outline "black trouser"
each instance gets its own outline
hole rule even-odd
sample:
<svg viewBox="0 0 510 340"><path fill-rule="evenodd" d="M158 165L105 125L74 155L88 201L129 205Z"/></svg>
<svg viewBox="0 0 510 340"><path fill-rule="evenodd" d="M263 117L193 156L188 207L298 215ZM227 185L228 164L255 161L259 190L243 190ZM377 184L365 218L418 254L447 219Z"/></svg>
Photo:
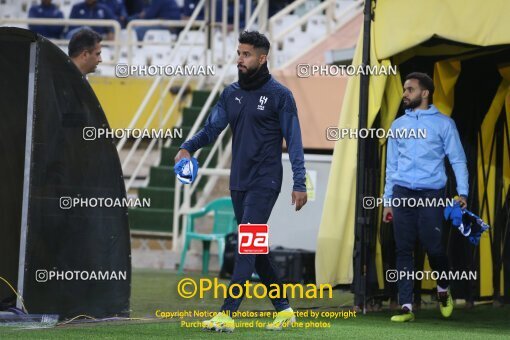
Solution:
<svg viewBox="0 0 510 340"><path fill-rule="evenodd" d="M231 195L236 218L239 224L266 224L270 216L273 207L280 192L270 189L257 189L248 191L231 191ZM235 253L235 263L230 285L237 284L243 286L251 277L255 270L266 288L269 293L271 284L278 284L281 288L281 283L269 254L239 254L237 250ZM225 299L221 311L227 311L231 313L237 311L242 301L242 297L236 298L229 296ZM285 298L271 298L271 301L276 311L281 311L289 308L289 301ZM239 296L239 290L236 285L232 290L233 296Z"/></svg>
<svg viewBox="0 0 510 340"><path fill-rule="evenodd" d="M440 273L449 271L448 259L441 243L442 237L443 211L444 207L409 207L402 206L398 207L393 207L393 220L394 234L396 246L396 265L398 273L405 272L414 272L413 251L415 247L416 238L418 238L427 254L432 270ZM434 190L412 190L395 184L393 191L393 197L398 199L407 198L424 199L429 198L444 199L444 189ZM399 304L412 304L413 286L413 281L406 276L402 279L398 281L399 299ZM449 284L447 280L443 280L439 279L437 284L443 288L447 288Z"/></svg>

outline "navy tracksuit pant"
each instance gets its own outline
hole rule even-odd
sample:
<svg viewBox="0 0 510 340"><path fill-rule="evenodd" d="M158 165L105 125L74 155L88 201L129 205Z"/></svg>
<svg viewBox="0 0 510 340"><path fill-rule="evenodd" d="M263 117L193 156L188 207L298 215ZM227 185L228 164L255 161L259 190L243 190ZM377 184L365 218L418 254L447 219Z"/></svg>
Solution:
<svg viewBox="0 0 510 340"><path fill-rule="evenodd" d="M427 254L430 265L433 271L441 272L445 272L449 270L448 263L448 259L442 245L443 207L400 207L392 207L393 215L393 220L394 234L396 246L396 266L398 272L414 272L413 252L416 240L418 238ZM395 184L393 191L393 198L420 198L424 199L429 198L444 199L444 189L434 190L412 190ZM413 303L413 282L405 278L398 281L399 301L400 305ZM447 280L438 280L437 284L443 288L447 288L449 284Z"/></svg>
<svg viewBox="0 0 510 340"><path fill-rule="evenodd" d="M236 218L239 224L266 224L279 194L279 192L272 189L259 188L254 190L244 191L231 191L232 201ZM254 272L256 271L262 282L267 288L269 293L271 283L281 285L280 279L276 273L275 267L270 258L270 254L239 254L236 250L234 269L230 284L238 284L244 287L245 282L249 280ZM226 311L232 313L237 311L242 301L242 297L238 298L234 298L227 296L220 311ZM276 311L281 311L289 308L289 301L285 298L270 299ZM239 289L233 289L233 296L239 296Z"/></svg>

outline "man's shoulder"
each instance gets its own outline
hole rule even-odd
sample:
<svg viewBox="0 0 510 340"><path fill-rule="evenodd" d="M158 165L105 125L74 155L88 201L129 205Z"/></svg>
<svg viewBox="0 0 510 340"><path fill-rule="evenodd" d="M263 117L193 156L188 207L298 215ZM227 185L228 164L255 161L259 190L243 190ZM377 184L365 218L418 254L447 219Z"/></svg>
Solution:
<svg viewBox="0 0 510 340"><path fill-rule="evenodd" d="M86 8L86 4L85 2L82 2L74 4L71 10L70 16L72 15L77 16L75 15L79 15L79 11L87 9Z"/></svg>
<svg viewBox="0 0 510 340"><path fill-rule="evenodd" d="M240 89L239 83L238 82L234 82L227 86L223 91L221 95L225 98L227 98L236 91Z"/></svg>
<svg viewBox="0 0 510 340"><path fill-rule="evenodd" d="M103 3L98 3L100 2L96 3L95 10L96 12L100 10L107 11L105 12L111 13L113 13L112 12L111 8L107 5Z"/></svg>
<svg viewBox="0 0 510 340"><path fill-rule="evenodd" d="M158 7L158 8L162 6L167 5L171 3L171 1L165 0L152 0L147 7Z"/></svg>
<svg viewBox="0 0 510 340"><path fill-rule="evenodd" d="M50 4L50 6L46 7L47 12L49 12L54 17L58 17L62 14L63 17L63 13L59 8L59 7L53 4ZM46 9L41 6L40 7L43 11Z"/></svg>
<svg viewBox="0 0 510 340"><path fill-rule="evenodd" d="M271 79L266 83L267 89L273 92L277 93L281 95L292 95L292 92L284 85L275 79L274 76L271 76Z"/></svg>
<svg viewBox="0 0 510 340"><path fill-rule="evenodd" d="M73 9L76 8L78 9L83 8L86 6L87 6L84 0L83 2L79 2L74 5L73 8Z"/></svg>
<svg viewBox="0 0 510 340"><path fill-rule="evenodd" d="M224 91L229 89L233 89L236 90L240 88L240 86L238 82L234 82L232 83L226 87Z"/></svg>
<svg viewBox="0 0 510 340"><path fill-rule="evenodd" d="M436 115L434 115L434 118L442 122L449 124L454 123L454 121L451 117L446 115L439 111L438 110Z"/></svg>
<svg viewBox="0 0 510 340"><path fill-rule="evenodd" d="M292 96L292 92L285 86L279 82L273 77L271 76L267 83L258 89L253 91L249 91L249 94L256 96L260 95L260 92L269 92L275 94L280 97L281 96ZM232 83L223 90L222 95L226 97L237 91L242 90L238 82Z"/></svg>
<svg viewBox="0 0 510 340"><path fill-rule="evenodd" d="M392 124L391 123L391 128L398 128L408 123L410 119L411 118L406 115L405 114L401 116L394 120Z"/></svg>
<svg viewBox="0 0 510 340"><path fill-rule="evenodd" d="M29 16L32 15L36 14L38 11L42 10L42 5L39 5L35 4L37 5L32 5L29 10Z"/></svg>
<svg viewBox="0 0 510 340"><path fill-rule="evenodd" d="M438 110L437 110L435 114L430 117L433 119L433 125L439 127L442 131L446 132L448 131L452 128L456 129L456 125L454 121L451 117L444 114Z"/></svg>

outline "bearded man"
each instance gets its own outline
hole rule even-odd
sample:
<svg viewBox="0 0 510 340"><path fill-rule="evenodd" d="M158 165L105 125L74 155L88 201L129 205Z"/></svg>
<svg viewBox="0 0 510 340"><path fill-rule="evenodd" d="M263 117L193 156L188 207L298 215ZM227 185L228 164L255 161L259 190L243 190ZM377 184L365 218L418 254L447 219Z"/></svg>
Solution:
<svg viewBox="0 0 510 340"><path fill-rule="evenodd" d="M271 76L267 67L267 56L271 45L265 36L255 31L245 32L239 35L238 56L238 70L239 80L225 88L202 129L189 140L182 144L175 159L176 163L183 158L190 158L192 153L216 140L219 135L229 124L233 134L230 188L235 216L239 224L266 224L281 189L283 172L282 163L282 144L285 137L293 174L293 190L291 194L291 201L297 212L306 204L307 198L305 179L304 154L296 105L291 91L277 81ZM209 330L230 332L234 330L234 321L231 316L238 310L245 292L241 291L255 271L268 290L275 284L282 286L270 254L236 254L235 263L231 282L232 294L227 296L219 313L211 319L203 322L203 327ZM285 295L271 298L272 303L277 312L275 320L267 325L268 329L277 330L290 326L295 320L294 314Z"/></svg>
<svg viewBox="0 0 510 340"><path fill-rule="evenodd" d="M426 251L432 270L438 273L437 287L439 307L443 317L449 317L453 310L453 302L449 289L448 273L449 268L448 259L442 245L443 206L439 202L444 202L447 177L445 170L445 157L447 157L454 170L461 208L467 205L468 185L468 174L465 155L454 120L440 112L432 103L434 88L433 80L425 73L414 72L407 76L404 85L403 102L406 113L392 123L391 130L407 130L410 135L417 136L420 129L425 132L425 138L388 138L387 153L386 178L384 196L385 207L383 213L383 222L389 222L392 217L396 247L396 262L398 283L399 303L402 307L401 312L390 319L395 322L405 322L414 320L414 315L412 311L414 270L413 265L413 252L417 237ZM418 204L406 204L406 202L437 202L437 206Z"/></svg>

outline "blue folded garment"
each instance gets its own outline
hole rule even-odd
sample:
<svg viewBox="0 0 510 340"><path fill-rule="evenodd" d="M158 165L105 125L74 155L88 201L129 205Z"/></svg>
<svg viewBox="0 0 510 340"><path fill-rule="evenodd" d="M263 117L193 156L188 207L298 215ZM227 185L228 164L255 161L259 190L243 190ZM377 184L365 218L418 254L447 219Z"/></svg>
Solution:
<svg viewBox="0 0 510 340"><path fill-rule="evenodd" d="M179 181L185 184L192 184L196 177L199 167L198 160L192 156L191 160L186 158L181 159L174 167L174 171Z"/></svg>
<svg viewBox="0 0 510 340"><path fill-rule="evenodd" d="M489 229L491 227L483 221L480 217L466 209L462 209L459 202L455 201L453 206L447 206L444 210L444 216L446 220L450 220L455 227L466 237L467 237L472 244L478 245L482 233Z"/></svg>

